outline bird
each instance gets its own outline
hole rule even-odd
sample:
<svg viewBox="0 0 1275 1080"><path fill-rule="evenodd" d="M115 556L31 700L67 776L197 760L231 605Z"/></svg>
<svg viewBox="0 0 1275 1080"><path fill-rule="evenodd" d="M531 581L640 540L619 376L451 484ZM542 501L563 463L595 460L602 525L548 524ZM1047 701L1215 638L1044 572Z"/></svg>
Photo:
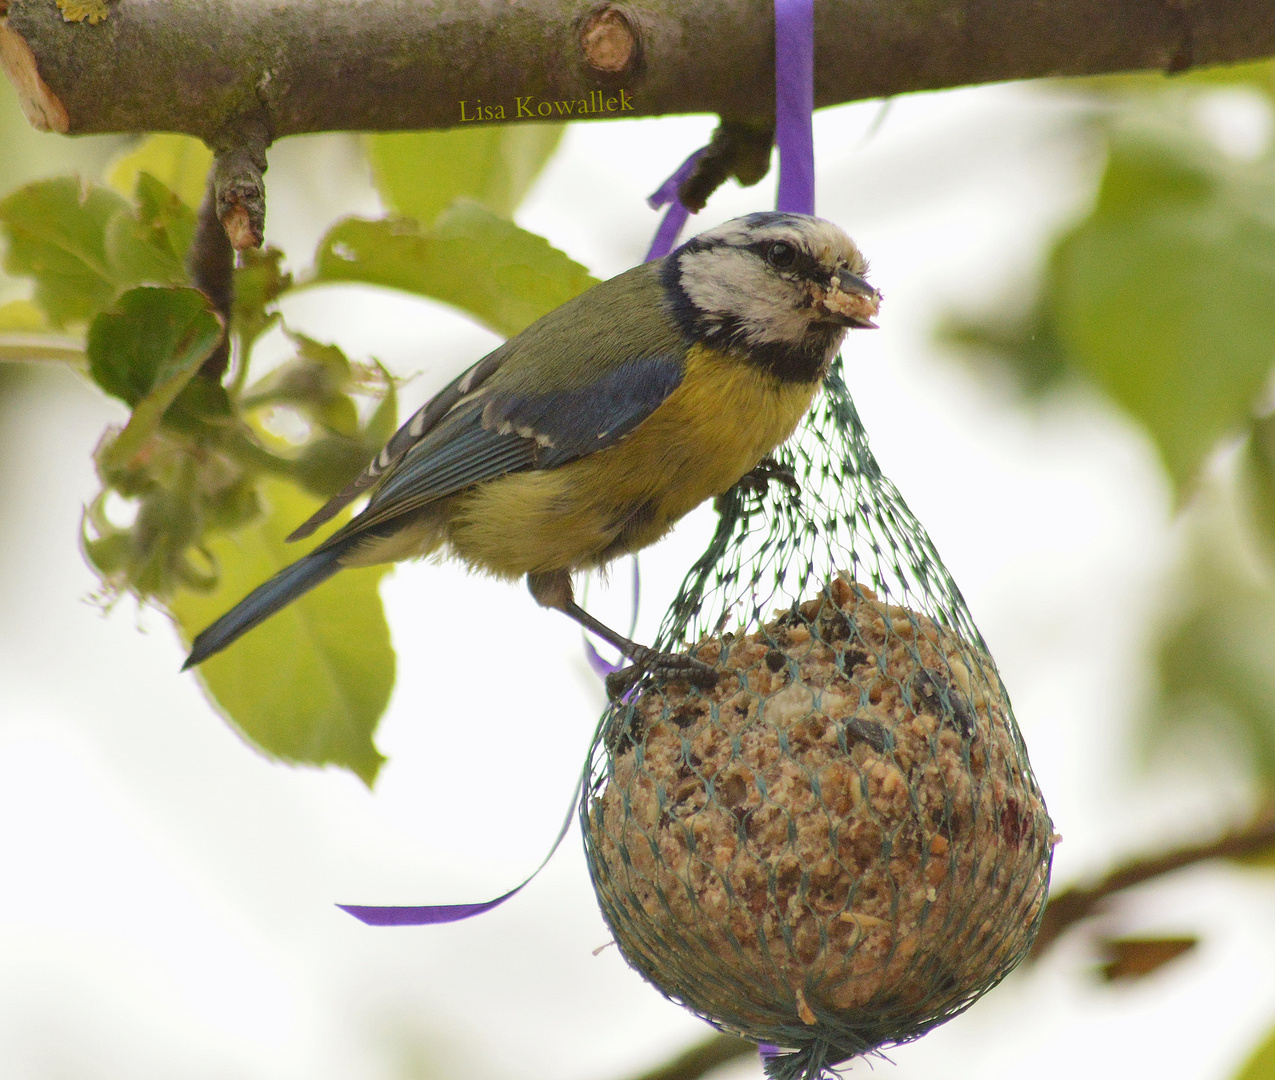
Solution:
<svg viewBox="0 0 1275 1080"><path fill-rule="evenodd" d="M659 652L626 638L590 615L575 601L572 576L653 544L690 510L772 465L768 456L796 430L850 328L873 328L882 294L867 281L868 264L841 227L815 216L775 211L740 216L695 236L668 254L603 281L544 315L461 374L408 419L358 477L293 532L288 540L306 538L353 501L368 496L364 509L307 554L269 579L194 638L183 671L199 664L340 570L435 554L452 556L476 571L526 583L538 604L564 613L632 661L627 671L663 670L712 683L711 669L691 657Z"/></svg>

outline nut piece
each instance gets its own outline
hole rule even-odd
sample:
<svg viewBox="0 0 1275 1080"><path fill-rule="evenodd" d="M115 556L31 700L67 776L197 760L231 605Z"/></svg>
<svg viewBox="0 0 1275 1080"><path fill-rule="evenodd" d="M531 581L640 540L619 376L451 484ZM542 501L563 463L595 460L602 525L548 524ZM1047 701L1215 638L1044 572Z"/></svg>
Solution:
<svg viewBox="0 0 1275 1080"><path fill-rule="evenodd" d="M831 313L847 317L862 327L875 328L872 318L878 314L881 297L877 291L869 295L842 290L835 275L828 289L815 297L819 305Z"/></svg>
<svg viewBox="0 0 1275 1080"><path fill-rule="evenodd" d="M1002 978L1026 954L1044 904L1054 833L990 658L921 613L879 601L871 591L840 574L821 596L781 614L754 634L705 639L692 652L722 673L713 690L697 691L678 681L647 687L630 707L618 709L607 732L608 772L594 787L587 813L589 854L602 910L629 962L672 998L748 1037L789 1047L820 1042L833 1061L913 1036L959 1011Z"/></svg>

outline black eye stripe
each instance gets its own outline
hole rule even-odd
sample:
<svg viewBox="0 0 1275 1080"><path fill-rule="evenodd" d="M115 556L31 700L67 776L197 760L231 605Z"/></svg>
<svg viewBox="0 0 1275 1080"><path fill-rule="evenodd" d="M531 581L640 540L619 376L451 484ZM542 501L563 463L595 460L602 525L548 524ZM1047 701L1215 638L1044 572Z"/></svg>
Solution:
<svg viewBox="0 0 1275 1080"><path fill-rule="evenodd" d="M772 239L751 244L747 247L770 267L785 273L794 273L799 276L814 279L827 277L827 271L818 265L815 259L803 249L791 241ZM781 265L776 264L771 257L771 250L778 244L782 244L793 253L792 261Z"/></svg>

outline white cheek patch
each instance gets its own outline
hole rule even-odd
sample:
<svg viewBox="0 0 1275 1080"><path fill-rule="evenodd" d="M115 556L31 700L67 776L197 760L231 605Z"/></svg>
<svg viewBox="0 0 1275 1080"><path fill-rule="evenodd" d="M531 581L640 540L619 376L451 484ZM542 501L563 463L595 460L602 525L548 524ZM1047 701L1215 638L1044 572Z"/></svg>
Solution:
<svg viewBox="0 0 1275 1080"><path fill-rule="evenodd" d="M693 305L706 315L737 319L747 339L755 343L802 340L811 324L811 310L803 287L772 272L753 252L746 249L724 246L684 254L680 262L680 283Z"/></svg>

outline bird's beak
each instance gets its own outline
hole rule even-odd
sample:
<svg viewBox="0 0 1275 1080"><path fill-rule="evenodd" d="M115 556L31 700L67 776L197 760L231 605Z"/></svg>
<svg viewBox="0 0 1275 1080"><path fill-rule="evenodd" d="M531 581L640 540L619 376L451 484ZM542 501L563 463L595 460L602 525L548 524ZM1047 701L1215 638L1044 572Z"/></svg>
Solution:
<svg viewBox="0 0 1275 1080"><path fill-rule="evenodd" d="M829 287L818 301L818 306L830 316L830 320L839 325L856 328L878 328L871 318L878 313L881 294L863 278L842 267L833 273Z"/></svg>
<svg viewBox="0 0 1275 1080"><path fill-rule="evenodd" d="M865 280L847 269L842 268L837 270L835 275L841 290L866 297L879 298L878 291Z"/></svg>

